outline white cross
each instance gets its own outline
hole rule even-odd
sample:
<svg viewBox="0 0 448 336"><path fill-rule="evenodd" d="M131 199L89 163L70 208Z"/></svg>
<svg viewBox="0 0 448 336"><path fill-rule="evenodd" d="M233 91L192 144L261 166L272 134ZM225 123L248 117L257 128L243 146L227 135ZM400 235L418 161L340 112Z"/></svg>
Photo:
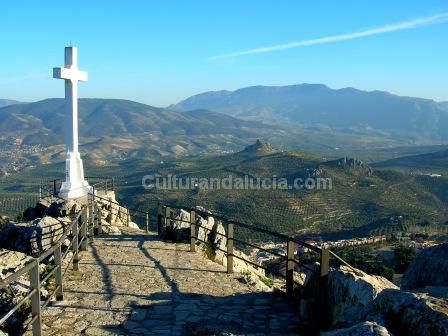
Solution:
<svg viewBox="0 0 448 336"><path fill-rule="evenodd" d="M66 118L67 122L66 127L66 136L67 152L72 152L77 153L78 151L78 81L87 81L88 77L87 72L78 70L77 59L77 47L65 47L65 66L60 68L53 68L53 77L57 79L65 79L65 94L67 113Z"/></svg>
<svg viewBox="0 0 448 336"><path fill-rule="evenodd" d="M53 68L53 77L59 79L64 79L65 84L66 130L66 181L62 183L61 189L59 195L67 199L85 196L90 188L86 180L85 182L83 164L78 149L78 81L87 81L87 72L78 70L77 61L77 49L74 47L65 47L65 66L60 68Z"/></svg>
<svg viewBox="0 0 448 336"><path fill-rule="evenodd" d="M62 68L53 68L53 78L69 80L73 82L82 81L88 81L88 76L87 72L78 69L77 60L77 47L65 47L65 66Z"/></svg>

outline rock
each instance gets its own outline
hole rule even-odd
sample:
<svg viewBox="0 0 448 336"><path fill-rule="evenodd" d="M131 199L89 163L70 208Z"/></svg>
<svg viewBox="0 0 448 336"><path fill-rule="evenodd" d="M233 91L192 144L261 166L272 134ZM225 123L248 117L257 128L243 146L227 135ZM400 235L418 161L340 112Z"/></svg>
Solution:
<svg viewBox="0 0 448 336"><path fill-rule="evenodd" d="M60 239L67 225L71 222L69 218L63 218L57 219L47 216L43 218L36 218L33 222L23 223L16 223L10 222L6 224L0 233L0 248L21 252L30 255L36 256L38 255L50 247L52 243Z"/></svg>
<svg viewBox="0 0 448 336"><path fill-rule="evenodd" d="M342 324L343 325L359 321L362 310L370 304L380 293L386 289L397 289L399 288L383 277L370 275L358 270L356 275L350 268L342 265L339 269L332 269L329 274L328 281L329 303L331 320L334 325Z"/></svg>
<svg viewBox="0 0 448 336"><path fill-rule="evenodd" d="M424 249L412 262L409 266L402 279L401 286L404 289L413 289L431 286L448 286L448 243L445 243Z"/></svg>
<svg viewBox="0 0 448 336"><path fill-rule="evenodd" d="M389 336L391 335L385 327L379 325L375 322L366 321L355 325L351 327L343 329L334 330L326 332L321 332L320 335L323 336Z"/></svg>
<svg viewBox="0 0 448 336"><path fill-rule="evenodd" d="M56 242L61 238L66 228L71 221L66 218L63 220L58 219L48 216L43 217L45 218L39 219L39 218L34 220L31 227L30 227L33 231L30 243L31 243L31 250L33 255L37 255L41 253L49 248Z"/></svg>
<svg viewBox="0 0 448 336"><path fill-rule="evenodd" d="M81 209L81 207L78 203L73 200L69 200L55 199L48 207L45 211L45 216L50 216L54 218L64 217L69 216L73 221Z"/></svg>
<svg viewBox="0 0 448 336"><path fill-rule="evenodd" d="M134 229L140 229L140 227L134 222L130 221L128 227Z"/></svg>
<svg viewBox="0 0 448 336"><path fill-rule="evenodd" d="M6 224L10 222L10 221L9 217L5 216L0 216L0 229Z"/></svg>
<svg viewBox="0 0 448 336"><path fill-rule="evenodd" d="M394 289L384 289L365 311L364 314L366 319L378 321L383 325L388 326L389 330L395 334L399 335L422 336L444 336L448 335L448 301L445 299L434 298L425 294L421 294L406 292Z"/></svg>
<svg viewBox="0 0 448 336"><path fill-rule="evenodd" d="M0 249L0 275L2 279L6 278L8 274L10 274L17 270L21 268L28 262L32 259L25 254L20 252L7 250L3 249Z"/></svg>
<svg viewBox="0 0 448 336"><path fill-rule="evenodd" d="M10 285L0 289L0 316L3 316L26 296L30 289L30 283L25 274L14 281L11 282ZM14 251L10 251L2 249L0 252L0 279L4 279L27 264L32 258L22 253ZM16 332L21 330L23 326L23 317L20 315L14 315L6 321L6 324L1 326L12 335L18 334Z"/></svg>
<svg viewBox="0 0 448 336"><path fill-rule="evenodd" d="M111 225L103 225L102 224L101 229L103 233L112 234L121 234L121 231L119 227Z"/></svg>
<svg viewBox="0 0 448 336"><path fill-rule="evenodd" d="M433 297L447 299L448 301L448 287L440 287L442 286L436 287L432 286L428 286L428 287L421 288L411 291L414 292L419 293L426 294Z"/></svg>

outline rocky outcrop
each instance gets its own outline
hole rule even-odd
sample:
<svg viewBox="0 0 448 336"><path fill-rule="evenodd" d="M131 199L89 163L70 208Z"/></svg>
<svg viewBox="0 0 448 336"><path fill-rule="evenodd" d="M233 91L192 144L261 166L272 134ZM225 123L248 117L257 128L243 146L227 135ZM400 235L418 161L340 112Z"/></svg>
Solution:
<svg viewBox="0 0 448 336"><path fill-rule="evenodd" d="M401 290L384 278L377 276L372 276L357 270L356 273L348 267L342 266L340 270L332 269L328 276L329 308L333 326L345 327L366 321L373 321L389 330L391 334L398 335L423 336L437 336L448 335L448 300L431 296L427 294L406 292ZM377 335L369 332L367 326L361 324L351 328L336 331L322 335L363 335L362 330L366 329L366 335ZM431 292L435 292L435 288L431 288Z"/></svg>
<svg viewBox="0 0 448 336"><path fill-rule="evenodd" d="M324 165L342 169L346 170L358 175L365 176L373 176L375 173L374 169L362 161L355 158L349 158L345 157L340 159L324 163Z"/></svg>
<svg viewBox="0 0 448 336"><path fill-rule="evenodd" d="M227 248L226 224L214 217L212 213L201 207L196 207L196 214L197 236L200 241L197 242L202 250L206 257L222 265L227 266L227 257L225 252ZM268 291L273 290L260 279L266 277L264 270L257 268L241 259L251 260L249 256L234 248L233 268L235 273L239 273L243 274L241 281L247 283L260 290ZM171 229L174 231L169 233L171 240L171 236L178 240L189 239L190 235L190 212L181 209L174 217Z"/></svg>
<svg viewBox="0 0 448 336"><path fill-rule="evenodd" d="M101 224L101 229L103 233L108 233L117 234L121 233L120 228L127 227L134 229L140 229L136 223L132 222L131 217L127 208L121 206L116 202L114 194L109 193L108 195L96 198L97 205L100 212Z"/></svg>
<svg viewBox="0 0 448 336"><path fill-rule="evenodd" d="M397 289L399 288L386 279L380 276L373 276L358 270L356 275L350 268L342 265L340 269L332 270L329 274L328 281L329 305L331 310L330 314L332 322L336 325L341 324L343 325L352 323L352 321L358 321L361 317L362 312L380 293L386 289Z"/></svg>
<svg viewBox="0 0 448 336"><path fill-rule="evenodd" d="M33 258L23 253L15 251L11 251L4 249L0 249L0 277L3 279L7 277L8 275L21 268L28 262Z"/></svg>
<svg viewBox="0 0 448 336"><path fill-rule="evenodd" d="M364 314L367 319L377 321L384 325L388 326L393 333L399 335L422 336L444 336L448 335L448 301L445 299L435 298L427 295L407 292L392 289L388 289L381 292L378 296L365 310Z"/></svg>
<svg viewBox="0 0 448 336"><path fill-rule="evenodd" d="M442 244L424 249L413 261L409 266L402 279L401 286L404 289L413 289L422 288L428 286L448 286L448 243Z"/></svg>
<svg viewBox="0 0 448 336"><path fill-rule="evenodd" d="M39 200L34 207L30 207L25 210L22 217L25 221L29 221L33 220L37 218L42 218L46 216L50 216L54 218L69 217L73 220L78 212L81 210L81 205L73 200L66 200L56 197L46 197Z"/></svg>
<svg viewBox="0 0 448 336"><path fill-rule="evenodd" d="M30 288L29 282L24 275L8 286L0 289L0 316L3 316L26 296ZM31 261L31 257L19 252L0 249L0 278L4 279L24 266L27 262ZM23 328L23 322L19 314L15 314L7 320L6 324L1 326L6 331L14 331L10 335L17 334L17 332ZM2 335L1 330L0 335Z"/></svg>
<svg viewBox="0 0 448 336"><path fill-rule="evenodd" d="M319 335L324 336L391 336L391 335L386 328L380 325L375 322L366 321L355 325L349 328L339 329L327 332L323 332Z"/></svg>
<svg viewBox="0 0 448 336"><path fill-rule="evenodd" d="M69 226L72 221L69 217L55 218L48 216L41 218L37 218L31 222L21 223L8 222L3 228L0 233L0 248L21 252L28 255L37 256L50 247L55 242L59 240L67 227Z"/></svg>

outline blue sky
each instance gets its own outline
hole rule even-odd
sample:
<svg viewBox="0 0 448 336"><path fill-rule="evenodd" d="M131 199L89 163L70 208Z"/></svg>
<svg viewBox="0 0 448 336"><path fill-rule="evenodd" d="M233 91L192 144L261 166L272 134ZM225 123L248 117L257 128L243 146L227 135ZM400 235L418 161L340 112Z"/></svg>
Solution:
<svg viewBox="0 0 448 336"><path fill-rule="evenodd" d="M129 99L157 106L166 106L194 94L209 90L232 89L254 85L284 85L302 83L322 83L336 89L349 86L367 90L384 90L403 95L416 96L448 101L448 1L400 1L367 0L347 1L284 1L280 0L212 1L201 0L181 1L41 1L9 0L0 3L0 97L28 101L64 96L62 81L51 78L52 68L63 64L63 47L71 43L79 48L80 68L89 72L89 82L80 84L80 97L118 98ZM436 15L446 16L432 22L412 28L339 41L235 56L224 56L250 50L361 32Z"/></svg>

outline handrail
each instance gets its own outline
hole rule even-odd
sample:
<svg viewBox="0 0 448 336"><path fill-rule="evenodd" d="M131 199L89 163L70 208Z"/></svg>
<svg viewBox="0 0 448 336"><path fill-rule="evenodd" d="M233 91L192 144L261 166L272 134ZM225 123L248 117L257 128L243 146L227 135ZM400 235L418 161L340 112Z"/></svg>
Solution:
<svg viewBox="0 0 448 336"><path fill-rule="evenodd" d="M202 210L193 208L174 206L172 207L164 203L159 203L157 212L158 216L159 235L163 235L171 224L179 221L189 223L190 227L190 240L191 238L190 250L195 252L195 247L196 241L207 243L199 239L197 229L200 228L207 230L204 226L196 222L196 215L206 218L210 216L227 224L226 234L214 232L220 236L227 237L227 251L218 247L218 249L226 254L227 260L227 269L228 273L233 273L233 258L239 259L247 263L263 269L267 269L265 267L234 253L233 248L233 243L238 243L261 250L277 257L285 258L286 264L286 270L285 274L279 273L281 277L286 279L286 293L291 295L294 290L294 274L297 265L300 267L305 264L295 259L295 243L308 248L312 251L318 253L320 257L320 277L325 279L329 271L329 254L327 249L311 245L294 238L287 235L256 226L226 218L222 216L217 216ZM286 245L286 253L285 255L263 248L259 246L235 237L234 230L234 226L273 236L282 240ZM190 212L190 221L175 218L172 209L182 210ZM307 266L303 268L309 269Z"/></svg>
<svg viewBox="0 0 448 336"><path fill-rule="evenodd" d="M329 271L329 260L331 256L351 269L356 274L362 276L357 270L344 260L324 246L320 247L312 245L290 236L253 225L229 219L219 215L216 216L209 212L194 208L171 205L164 203L158 203L158 208L157 212L158 216L159 235L163 235L170 224L174 222L180 222L190 224L190 240L191 238L190 250L195 252L195 245L197 241L208 244L199 238L196 230L200 228L207 230L209 229L196 222L196 214L204 218L211 217L227 224L227 232L223 234L219 232L214 232L220 236L227 237L227 252L220 248L218 249L227 255L228 274L233 272L233 257L241 260L249 264L266 269L264 267L244 258L239 255L235 255L233 249L233 243L239 243L260 250L280 258L285 258L286 262L286 273L279 275L286 279L286 293L292 293L294 286L294 274L296 266L311 270L306 264L300 261L295 258L295 244L306 248L319 255L320 269L320 286L326 286L326 281ZM242 227L246 229L270 235L281 239L286 245L286 254L281 254L261 247L255 244L234 237L234 226ZM174 217L172 209L190 211L190 221ZM321 293L325 293L324 289Z"/></svg>
<svg viewBox="0 0 448 336"><path fill-rule="evenodd" d="M180 210L186 210L190 211L194 210L197 213L201 213L206 216L211 216L216 219L227 222L229 221L233 223L238 226L242 227L262 233L270 235L277 238L283 239L287 239L291 238L290 236L277 232L266 229L258 226L245 223L224 217L220 215L215 215L199 209L195 208L183 207L174 205L174 206L164 203L158 203L159 205ZM308 244L295 238L293 238L296 243L303 246L315 251L318 252L321 250L318 247Z"/></svg>
<svg viewBox="0 0 448 336"><path fill-rule="evenodd" d="M31 299L31 310L32 318L26 327L32 324L32 330L33 336L39 336L42 334L41 311L50 301L55 294L58 301L63 299L63 280L62 263L68 254L70 247L74 255L68 263L73 262L73 269L78 269L78 251L85 249L82 243L87 238L88 226L89 222L87 214L87 206L83 205L63 234L51 247L37 257L33 258L20 269L15 272L4 279L0 280L0 288L4 288L23 275L28 272L30 273L30 281L31 289L24 298L7 312L0 320L0 324L4 324L21 306ZM47 300L43 304L40 300L40 292L42 285L48 281L53 276L55 277L56 285L55 289L49 295ZM53 254L54 256L55 268L46 275L43 279L40 279L39 264ZM61 249L62 242L70 235L74 236L70 240L69 248L62 256Z"/></svg>

